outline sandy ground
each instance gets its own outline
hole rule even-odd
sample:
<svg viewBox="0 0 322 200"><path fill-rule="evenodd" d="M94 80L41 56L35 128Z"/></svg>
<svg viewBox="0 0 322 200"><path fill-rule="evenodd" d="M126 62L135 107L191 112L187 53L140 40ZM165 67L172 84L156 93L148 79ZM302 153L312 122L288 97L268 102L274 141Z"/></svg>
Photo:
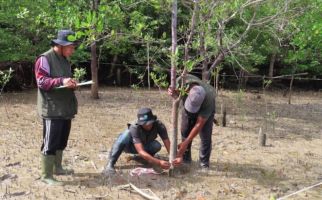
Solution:
<svg viewBox="0 0 322 200"><path fill-rule="evenodd" d="M193 142L193 164L179 171L174 177L170 177L166 174L156 175L130 176L128 171L142 165L133 161L127 162L125 153L117 163L117 175L110 177L103 177L100 173L106 162L106 156L116 136L126 128L126 124L135 120L138 108L145 106L151 107L156 115L170 128L171 99L167 96L165 91L151 90L135 90L120 88L101 88L99 101L90 99L90 92L86 88L76 92L79 100L79 113L73 121L69 144L65 152L64 164L75 170L75 174L67 176L60 176L56 178L65 182L65 187L49 187L40 181L40 148L42 137L42 123L36 112L36 90L17 93L4 93L0 98L0 199L139 199L143 199L140 195L128 189L121 189L120 186L131 183L140 188L148 188L152 191L161 199L187 199L191 200L226 199L268 199L287 195L311 185L322 182L322 92L298 92L293 95L291 105L287 104L288 99L279 92L256 93L229 91L220 91L217 100L217 118L220 122L221 103L225 103L227 110L227 127L214 126L213 137L213 150L210 170L206 172L198 170L198 162L199 136ZM322 199L322 187L319 186L293 196L287 199ZM260 127L267 136L266 147L261 147L258 143L258 134ZM159 155L168 157L164 147Z"/></svg>

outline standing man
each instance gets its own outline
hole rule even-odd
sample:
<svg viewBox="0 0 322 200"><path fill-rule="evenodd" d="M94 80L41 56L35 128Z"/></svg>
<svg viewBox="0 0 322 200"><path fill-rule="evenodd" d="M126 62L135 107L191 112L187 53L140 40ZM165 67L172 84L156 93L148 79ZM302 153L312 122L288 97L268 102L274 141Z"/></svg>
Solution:
<svg viewBox="0 0 322 200"><path fill-rule="evenodd" d="M170 163L166 161L155 158L154 155L161 150L161 145L156 139L159 134L168 152L170 148L170 141L168 137L167 130L163 123L161 121L157 120L157 116L153 115L151 108L140 108L137 114L137 122L134 124L128 124L128 129L121 133L116 140L113 145L109 155L108 162L103 172L103 174L107 175L115 173L115 168L114 166L123 151L127 153L135 154L139 154L140 158L142 158L149 163L160 166L163 169L170 169ZM176 167L180 164L177 159L172 162Z"/></svg>
<svg viewBox="0 0 322 200"><path fill-rule="evenodd" d="M73 173L73 171L62 168L62 159L63 151L66 147L71 127L71 120L77 113L77 100L74 91L77 83L72 77L71 67L68 58L73 54L75 49L74 36L74 32L70 30L60 30L58 33L57 39L52 40L52 48L38 57L35 64L35 73L38 89L37 105L39 114L43 120L43 139L41 148L42 158L42 169L41 180L49 185L62 185L64 184L53 177L53 174L60 175ZM56 89L60 86L65 86L65 88Z"/></svg>
<svg viewBox="0 0 322 200"><path fill-rule="evenodd" d="M200 167L207 169L209 168L209 163L212 147L212 132L215 109L215 97L213 87L208 84L203 82L195 76L188 74L186 77L186 81L183 88L186 88L186 94L183 98L183 106L181 124L181 130L182 142L178 146L179 149L177 155L179 157L183 157L183 163L191 163L192 160L191 155L191 145L193 140L198 133L201 139L199 157L200 163ZM168 90L168 94L173 97L178 97L178 90L174 90L170 88ZM182 80L180 76L177 80L177 83L180 87Z"/></svg>

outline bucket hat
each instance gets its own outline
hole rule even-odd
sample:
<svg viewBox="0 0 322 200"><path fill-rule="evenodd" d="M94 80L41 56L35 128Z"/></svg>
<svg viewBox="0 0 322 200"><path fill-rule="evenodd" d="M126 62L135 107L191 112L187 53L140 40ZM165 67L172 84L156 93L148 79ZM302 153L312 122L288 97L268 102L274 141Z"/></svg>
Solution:
<svg viewBox="0 0 322 200"><path fill-rule="evenodd" d="M57 38L53 40L52 39L52 43L57 44L62 46L75 45L75 33L71 30L59 30L57 36Z"/></svg>

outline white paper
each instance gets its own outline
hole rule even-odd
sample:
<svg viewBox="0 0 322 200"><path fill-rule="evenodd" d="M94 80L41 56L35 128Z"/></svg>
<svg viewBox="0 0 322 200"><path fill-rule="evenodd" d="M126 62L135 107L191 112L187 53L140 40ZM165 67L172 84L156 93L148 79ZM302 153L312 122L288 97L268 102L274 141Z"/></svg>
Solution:
<svg viewBox="0 0 322 200"><path fill-rule="evenodd" d="M82 82L77 84L77 88L79 86L90 85L94 83L91 79L90 81ZM58 86L60 87L56 87L59 88L65 88L68 86Z"/></svg>

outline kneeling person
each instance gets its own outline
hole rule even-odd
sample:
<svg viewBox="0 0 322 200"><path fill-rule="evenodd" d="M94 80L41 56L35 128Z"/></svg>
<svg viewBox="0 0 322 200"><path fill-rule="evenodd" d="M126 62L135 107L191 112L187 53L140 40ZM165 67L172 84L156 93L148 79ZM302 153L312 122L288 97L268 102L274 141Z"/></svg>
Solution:
<svg viewBox="0 0 322 200"><path fill-rule="evenodd" d="M156 116L153 114L151 109L147 108L140 108L137 114L138 119L136 124L129 124L128 129L119 135L117 139L114 143L110 152L109 156L109 160L103 172L104 174L108 174L115 173L115 168L114 166L123 151L127 153L138 154L142 158L148 162L152 164L157 165L164 169L169 169L170 165L168 161L161 160L154 157L155 154L161 150L161 145L156 139L159 134L169 154L170 144L166 128L162 122L158 120ZM176 161L173 161L174 165L178 165Z"/></svg>

